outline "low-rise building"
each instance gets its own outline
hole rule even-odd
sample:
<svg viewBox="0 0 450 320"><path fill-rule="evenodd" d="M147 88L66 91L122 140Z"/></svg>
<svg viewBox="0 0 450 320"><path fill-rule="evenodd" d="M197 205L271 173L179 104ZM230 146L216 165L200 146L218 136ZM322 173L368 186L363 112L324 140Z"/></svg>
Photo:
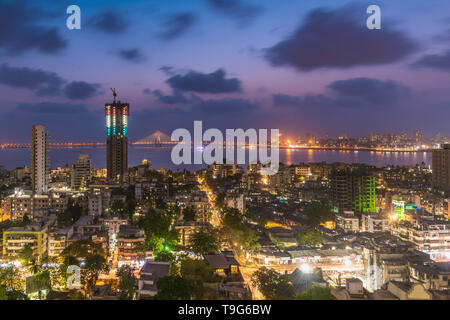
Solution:
<svg viewBox="0 0 450 320"><path fill-rule="evenodd" d="M175 229L178 230L179 234L179 244L183 246L187 247L191 246L191 239L194 234L199 231L203 228L207 226L207 225L208 224L199 222L191 221L178 221L175 225Z"/></svg>
<svg viewBox="0 0 450 320"><path fill-rule="evenodd" d="M3 232L3 256L9 258L15 258L22 250L28 244L32 249L35 256L39 259L47 252L48 246L48 230L55 223L55 218L53 215L52 217L44 218L39 221L33 222L24 227L12 227Z"/></svg>
<svg viewBox="0 0 450 320"><path fill-rule="evenodd" d="M336 222L336 228L341 230L345 232L358 232L359 230L359 218L355 216L353 212L345 212L342 214L338 214L335 216Z"/></svg>
<svg viewBox="0 0 450 320"><path fill-rule="evenodd" d="M450 263L432 263L430 264L414 264L409 266L409 273L410 281L423 284L427 290L448 291L450 287Z"/></svg>
<svg viewBox="0 0 450 320"><path fill-rule="evenodd" d="M143 299L154 296L158 293L157 286L157 281L161 278L168 276L170 274L171 264L168 262L164 262L146 261L140 271L140 276L138 280L138 286L137 295L138 299Z"/></svg>
<svg viewBox="0 0 450 320"><path fill-rule="evenodd" d="M51 257L58 257L61 253L67 246L68 244L68 240L72 235L73 231L72 228L66 229L57 228L53 228L49 230L48 237L48 256Z"/></svg>
<svg viewBox="0 0 450 320"><path fill-rule="evenodd" d="M364 213L362 216L362 230L366 232L372 232L370 233L379 232L385 232L389 231L389 219L384 217L383 217L376 213Z"/></svg>
<svg viewBox="0 0 450 320"><path fill-rule="evenodd" d="M440 221L429 221L421 220L413 224L406 222L396 224L391 226L392 234L399 237L404 240L414 243L417 250L419 250L429 254L431 258L436 261L450 261L450 222Z"/></svg>
<svg viewBox="0 0 450 320"><path fill-rule="evenodd" d="M237 209L241 214L244 214L245 212L245 199L244 194L240 193L242 194L231 193L233 194L227 194L225 198L225 202L228 207Z"/></svg>
<svg viewBox="0 0 450 320"><path fill-rule="evenodd" d="M214 255L205 255L204 257L209 266L212 268L215 273L220 274L237 274L239 271L239 264L232 253L233 252L224 252Z"/></svg>
<svg viewBox="0 0 450 320"><path fill-rule="evenodd" d="M394 295L400 300L432 300L433 298L432 293L427 290L422 284L406 282L390 281L387 285L387 290Z"/></svg>
<svg viewBox="0 0 450 320"><path fill-rule="evenodd" d="M118 265L119 267L125 264L130 265L140 265L139 252L135 249L137 247L145 242L145 237L144 230L138 228L132 225L120 225L117 239L118 257Z"/></svg>

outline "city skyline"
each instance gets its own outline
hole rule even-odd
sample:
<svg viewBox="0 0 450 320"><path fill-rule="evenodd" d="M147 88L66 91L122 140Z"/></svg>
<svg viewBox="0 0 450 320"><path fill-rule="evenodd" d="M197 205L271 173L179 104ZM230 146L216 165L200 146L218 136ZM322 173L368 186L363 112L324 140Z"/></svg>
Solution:
<svg viewBox="0 0 450 320"><path fill-rule="evenodd" d="M296 310L312 301L450 300L450 89L450 2L439 0L341 0L265 0L114 0L45 0L0 0L0 205L0 300L43 300L142 301L147 310L185 317L271 316L279 319L280 312Z"/></svg>
<svg viewBox="0 0 450 320"><path fill-rule="evenodd" d="M444 8L450 5L437 1L415 1L377 2L382 11L382 30L365 29L367 2L359 1L302 3L297 1L268 1L262 4L250 0L241 2L227 1L232 6L222 7L220 1L208 0L193 1L188 4L179 1L163 4L154 1L114 2L98 1L94 4L79 0L82 17L81 30L68 30L65 25L67 1L52 1L37 4L26 1L5 1L0 6L2 18L9 26L8 32L0 35L0 52L3 62L0 67L0 142L28 142L29 126L42 123L51 132L53 141L102 141L104 134L103 106L110 98L109 87L117 88L119 98L132 104L134 112L130 117L130 141L136 141L157 130L170 134L176 128L191 128L194 120L201 120L210 128L279 128L289 136L304 135L309 132L319 135L338 136L345 132L352 136L366 136L371 132L413 133L417 128L430 137L439 132L444 136L450 135L445 120L450 114L446 107L450 100L445 84L450 80L448 45L449 16ZM320 54L326 52L327 44L338 49L334 55ZM32 14L35 9L42 13L37 17ZM319 36L322 27L327 36ZM291 50L299 53L295 56L290 55Z"/></svg>

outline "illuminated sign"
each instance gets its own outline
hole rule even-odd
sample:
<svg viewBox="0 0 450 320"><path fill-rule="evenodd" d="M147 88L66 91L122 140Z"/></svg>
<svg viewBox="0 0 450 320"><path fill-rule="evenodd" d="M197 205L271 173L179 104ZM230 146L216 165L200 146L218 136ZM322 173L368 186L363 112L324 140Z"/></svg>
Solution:
<svg viewBox="0 0 450 320"><path fill-rule="evenodd" d="M393 200L391 206L391 218L395 221L401 221L406 220L405 209L405 201L401 201Z"/></svg>

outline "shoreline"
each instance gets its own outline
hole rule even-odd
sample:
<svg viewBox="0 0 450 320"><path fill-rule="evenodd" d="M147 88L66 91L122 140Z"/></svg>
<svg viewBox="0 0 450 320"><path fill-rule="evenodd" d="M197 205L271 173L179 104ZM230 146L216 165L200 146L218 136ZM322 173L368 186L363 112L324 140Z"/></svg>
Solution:
<svg viewBox="0 0 450 320"><path fill-rule="evenodd" d="M280 146L279 149L288 150L327 151L364 151L384 153L427 153L432 152L433 149L422 149L418 150L406 149L384 149L380 148L358 147L341 148L331 147L310 147L294 146L296 147L288 146ZM106 143L57 143L51 144L50 142L49 147L51 149L78 149L101 148L106 148ZM174 147L177 143L171 144L158 145L146 144L138 144L130 143L129 147L133 148L152 149L169 149ZM30 149L30 144L0 144L0 150L15 149ZM269 150L271 146L267 146Z"/></svg>

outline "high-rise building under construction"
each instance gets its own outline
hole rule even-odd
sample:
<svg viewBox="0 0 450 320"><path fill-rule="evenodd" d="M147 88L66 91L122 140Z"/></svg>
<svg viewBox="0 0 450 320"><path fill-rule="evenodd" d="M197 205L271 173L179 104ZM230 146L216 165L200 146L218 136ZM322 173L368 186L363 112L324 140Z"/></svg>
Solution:
<svg viewBox="0 0 450 320"><path fill-rule="evenodd" d="M112 89L114 98L113 103L105 104L106 127L107 143L107 175L108 179L121 182L126 174L128 169L128 119L130 107L128 103L122 103L116 100L117 95L114 89Z"/></svg>

